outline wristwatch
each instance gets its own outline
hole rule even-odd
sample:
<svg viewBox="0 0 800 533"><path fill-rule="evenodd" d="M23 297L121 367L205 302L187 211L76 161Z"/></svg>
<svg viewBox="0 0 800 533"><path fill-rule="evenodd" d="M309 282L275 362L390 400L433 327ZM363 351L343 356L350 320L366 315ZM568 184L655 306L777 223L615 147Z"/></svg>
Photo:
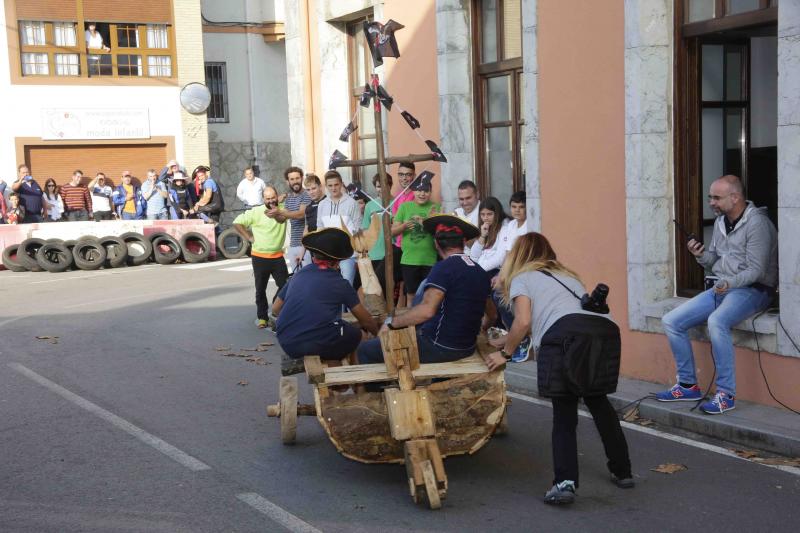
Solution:
<svg viewBox="0 0 800 533"><path fill-rule="evenodd" d="M394 330L399 329L394 327L393 326L393 317L387 317L384 322L384 326L385 324L390 330Z"/></svg>
<svg viewBox="0 0 800 533"><path fill-rule="evenodd" d="M512 355L505 351L505 349L504 348L500 350L500 354L507 360L511 360L512 356Z"/></svg>

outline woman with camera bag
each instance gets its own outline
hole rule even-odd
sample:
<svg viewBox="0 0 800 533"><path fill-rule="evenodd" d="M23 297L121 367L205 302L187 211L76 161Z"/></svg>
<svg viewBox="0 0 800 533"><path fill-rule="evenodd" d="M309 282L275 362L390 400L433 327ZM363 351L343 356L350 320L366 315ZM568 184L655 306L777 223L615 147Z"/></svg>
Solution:
<svg viewBox="0 0 800 533"><path fill-rule="evenodd" d="M578 400L583 399L591 414L603 443L613 484L621 488L632 488L634 484L626 440L622 432L617 414L605 395L616 391L620 360L620 336L618 326L609 318L605 298L609 288L600 284L590 296L586 294L577 274L559 262L548 240L541 234L533 232L518 237L499 275L505 302L513 303L514 321L502 350L487 356L488 367L492 370L503 366L525 336L530 334L537 357L539 395L551 398L553 409L552 447L554 467L554 486L545 494L544 501L550 504L573 503L578 485L578 458L576 433Z"/></svg>

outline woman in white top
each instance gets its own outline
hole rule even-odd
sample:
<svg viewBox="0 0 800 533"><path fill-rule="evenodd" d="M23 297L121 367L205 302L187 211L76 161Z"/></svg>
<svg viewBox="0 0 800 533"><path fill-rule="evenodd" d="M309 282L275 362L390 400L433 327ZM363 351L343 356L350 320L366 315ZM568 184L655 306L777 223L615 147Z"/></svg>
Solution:
<svg viewBox="0 0 800 533"><path fill-rule="evenodd" d="M488 197L480 203L479 210L481 235L472 245L470 249L470 257L482 267L490 276L494 276L502 265L507 252L500 239L500 235L507 222L507 216L498 200L494 197Z"/></svg>
<svg viewBox="0 0 800 533"><path fill-rule="evenodd" d="M45 211L45 221L60 221L64 212L64 206L62 198L59 193L58 186L53 178L48 178L45 184L43 196Z"/></svg>
<svg viewBox="0 0 800 533"><path fill-rule="evenodd" d="M99 50L110 51L110 48L104 44L103 37L96 29L96 23L89 23L88 28L85 32L85 40L87 49L92 50L92 49Z"/></svg>

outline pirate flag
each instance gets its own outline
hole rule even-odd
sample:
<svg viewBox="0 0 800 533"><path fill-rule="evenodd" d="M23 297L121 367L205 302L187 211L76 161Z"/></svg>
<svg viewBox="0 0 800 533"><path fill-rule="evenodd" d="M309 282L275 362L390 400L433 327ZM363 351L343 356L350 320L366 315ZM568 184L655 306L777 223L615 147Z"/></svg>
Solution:
<svg viewBox="0 0 800 533"><path fill-rule="evenodd" d="M347 142L351 134L357 129L357 125L354 124L351 120L344 129L340 135L339 140L343 142Z"/></svg>
<svg viewBox="0 0 800 533"><path fill-rule="evenodd" d="M391 111L391 108L393 103L393 99L386 91L382 85L379 85L377 91L377 97L381 103L385 106L387 110Z"/></svg>
<svg viewBox="0 0 800 533"><path fill-rule="evenodd" d="M402 111L401 115L407 123L412 129L416 129L420 128L420 124L418 120L412 115L407 111Z"/></svg>
<svg viewBox="0 0 800 533"><path fill-rule="evenodd" d="M432 180L435 174L427 170L420 173L411 184L410 189L414 191L431 191L432 185Z"/></svg>
<svg viewBox="0 0 800 533"><path fill-rule="evenodd" d="M437 144L430 140L426 140L425 142L431 152L434 156L434 161L446 163L447 159L441 150L437 145Z"/></svg>
<svg viewBox="0 0 800 533"><path fill-rule="evenodd" d="M403 28L404 26L390 19L385 25L378 22L364 22L364 33L373 58L374 64L377 67L383 65L383 57L400 57L399 49L397 43L394 32Z"/></svg>
<svg viewBox="0 0 800 533"><path fill-rule="evenodd" d="M366 84L362 93L359 100L359 104L363 107L369 107L372 98L374 94L370 86Z"/></svg>
<svg viewBox="0 0 800 533"><path fill-rule="evenodd" d="M334 170L338 165L336 164L349 158L342 153L337 149L331 156L329 160L329 170Z"/></svg>

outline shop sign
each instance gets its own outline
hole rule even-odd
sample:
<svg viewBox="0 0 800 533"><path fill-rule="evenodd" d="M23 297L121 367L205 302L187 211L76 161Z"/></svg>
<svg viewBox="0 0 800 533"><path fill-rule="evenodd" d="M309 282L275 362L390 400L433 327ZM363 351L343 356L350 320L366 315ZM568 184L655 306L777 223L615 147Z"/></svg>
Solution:
<svg viewBox="0 0 800 533"><path fill-rule="evenodd" d="M147 109L141 108L103 109L81 108L47 108L42 110L42 140L93 140L116 139L145 139L150 138L149 114Z"/></svg>

